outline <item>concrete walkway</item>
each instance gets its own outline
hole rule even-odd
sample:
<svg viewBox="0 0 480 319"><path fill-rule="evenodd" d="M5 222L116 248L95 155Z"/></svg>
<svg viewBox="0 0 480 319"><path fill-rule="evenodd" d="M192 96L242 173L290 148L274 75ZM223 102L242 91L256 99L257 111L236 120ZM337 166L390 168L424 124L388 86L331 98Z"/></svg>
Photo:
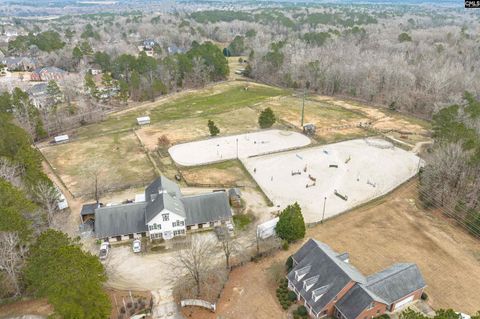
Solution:
<svg viewBox="0 0 480 319"><path fill-rule="evenodd" d="M154 303L152 315L154 319L185 319L181 314L176 303L175 303L171 294L165 294L165 291L158 290L156 291L151 291L153 297Z"/></svg>

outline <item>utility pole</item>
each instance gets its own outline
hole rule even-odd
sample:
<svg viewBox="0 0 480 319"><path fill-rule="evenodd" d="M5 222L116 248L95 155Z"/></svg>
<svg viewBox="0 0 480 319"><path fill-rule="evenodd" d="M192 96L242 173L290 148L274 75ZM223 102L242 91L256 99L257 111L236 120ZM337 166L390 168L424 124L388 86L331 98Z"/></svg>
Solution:
<svg viewBox="0 0 480 319"><path fill-rule="evenodd" d="M237 159L239 159L239 149L238 138L236 138L236 143L237 155Z"/></svg>
<svg viewBox="0 0 480 319"><path fill-rule="evenodd" d="M323 224L324 217L325 213L326 203L327 198L325 195L324 200L323 212L322 217L321 224Z"/></svg>
<svg viewBox="0 0 480 319"><path fill-rule="evenodd" d="M304 121L304 115L305 99L306 89L304 88L302 104L301 122L301 127L303 131Z"/></svg>

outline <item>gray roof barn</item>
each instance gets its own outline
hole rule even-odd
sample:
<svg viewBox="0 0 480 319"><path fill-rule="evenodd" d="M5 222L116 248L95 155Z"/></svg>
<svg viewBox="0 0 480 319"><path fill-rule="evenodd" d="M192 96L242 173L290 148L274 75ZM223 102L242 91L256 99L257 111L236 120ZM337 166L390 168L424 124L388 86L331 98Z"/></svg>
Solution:
<svg viewBox="0 0 480 319"><path fill-rule="evenodd" d="M348 263L349 253L338 254L327 245L316 240L310 239L292 256L294 263L293 269L288 273L287 277L295 289L312 308L317 315L349 283L354 282L353 286L336 304L337 309L348 319L356 318L374 301L390 306L397 301L426 286L425 282L417 266L410 263L396 264L389 268L367 277L363 276L357 269Z"/></svg>
<svg viewBox="0 0 480 319"><path fill-rule="evenodd" d="M220 220L229 220L232 216L231 211L226 192L214 192L206 194L183 197L182 200L185 210L186 216L186 226L205 223Z"/></svg>
<svg viewBox="0 0 480 319"><path fill-rule="evenodd" d="M99 208L95 209L95 224L96 236L99 238L114 237L120 235L125 235L147 231L147 224L164 209L177 214L185 218L186 225L192 225L214 221L230 219L232 215L227 196L225 192L217 192L183 197L177 184L161 175L145 189L145 202L141 202L130 204L125 204Z"/></svg>
<svg viewBox="0 0 480 319"><path fill-rule="evenodd" d="M133 203L97 208L95 211L95 232L97 238L101 238L112 237L131 234L145 232L147 231L147 226L145 220L145 208L147 204L145 201L141 203Z"/></svg>

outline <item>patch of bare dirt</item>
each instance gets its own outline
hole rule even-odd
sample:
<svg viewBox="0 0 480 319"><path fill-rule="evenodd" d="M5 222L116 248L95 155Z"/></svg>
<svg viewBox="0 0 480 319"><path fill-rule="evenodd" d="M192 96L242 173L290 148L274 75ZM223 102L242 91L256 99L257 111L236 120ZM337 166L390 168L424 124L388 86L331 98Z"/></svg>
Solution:
<svg viewBox="0 0 480 319"><path fill-rule="evenodd" d="M0 318L7 317L5 318L16 316L29 315L48 316L53 314L53 307L48 303L46 299L34 299L32 300L28 300L20 301L8 304L0 305Z"/></svg>
<svg viewBox="0 0 480 319"><path fill-rule="evenodd" d="M306 238L314 238L326 243L339 252L349 252L351 263L367 276L399 262L412 262L418 265L427 283L426 291L429 296L429 303L434 309L445 308L452 308L458 311L473 314L480 309L480 296L477 291L480 284L480 248L479 241L457 226L450 223L443 215L439 215L423 210L419 205L416 189L417 181L413 180L384 198L335 218L328 220L323 224L307 230ZM231 319L238 318L285 318L286 314L280 307L275 297L275 287L267 270L276 263L283 263L289 255L295 252L303 243L296 243L286 252L282 251L257 263L250 263L233 271L218 303L218 312L214 314L194 308L183 311L189 318L212 319L220 317Z"/></svg>

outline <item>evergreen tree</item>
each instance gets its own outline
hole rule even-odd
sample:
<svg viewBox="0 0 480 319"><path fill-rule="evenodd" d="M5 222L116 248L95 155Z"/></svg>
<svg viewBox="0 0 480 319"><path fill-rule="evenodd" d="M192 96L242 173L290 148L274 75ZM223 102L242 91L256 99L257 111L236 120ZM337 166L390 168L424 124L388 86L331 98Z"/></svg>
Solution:
<svg viewBox="0 0 480 319"><path fill-rule="evenodd" d="M276 121L275 115L274 114L271 108L268 107L262 111L259 117L258 122L260 127L263 128L270 128Z"/></svg>
<svg viewBox="0 0 480 319"><path fill-rule="evenodd" d="M219 128L218 128L212 120L208 120L208 125L209 131L211 136L217 136L220 132Z"/></svg>
<svg viewBox="0 0 480 319"><path fill-rule="evenodd" d="M95 82L91 73L87 72L85 75L84 79L84 83L85 91L89 94L94 97L97 97L98 93L98 91Z"/></svg>
<svg viewBox="0 0 480 319"><path fill-rule="evenodd" d="M61 102L62 98L62 93L58 85L55 80L50 80L47 86L46 91L48 98L48 104L51 106L55 106L59 104Z"/></svg>
<svg viewBox="0 0 480 319"><path fill-rule="evenodd" d="M35 296L47 298L54 307L56 314L64 318L82 318L87 319L108 318L111 310L111 304L109 298L103 290L102 285L107 280L104 268L96 256L83 251L77 241L72 240L64 233L50 229L40 235L37 241L31 248L25 271L25 278L29 289L33 292Z"/></svg>
<svg viewBox="0 0 480 319"><path fill-rule="evenodd" d="M305 236L306 229L303 217L300 206L295 202L294 204L286 207L281 213L277 224L275 230L278 236L282 239L288 242L292 242L302 238Z"/></svg>

